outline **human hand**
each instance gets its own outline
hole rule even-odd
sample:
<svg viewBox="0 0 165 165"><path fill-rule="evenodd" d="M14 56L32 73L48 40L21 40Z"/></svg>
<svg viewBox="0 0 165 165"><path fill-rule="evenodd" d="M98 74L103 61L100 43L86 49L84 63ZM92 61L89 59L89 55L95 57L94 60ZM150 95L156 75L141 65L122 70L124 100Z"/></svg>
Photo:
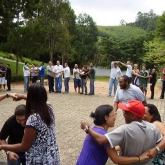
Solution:
<svg viewBox="0 0 165 165"><path fill-rule="evenodd" d="M147 155L149 158L153 158L157 155L158 151L156 148L152 148L154 149L150 149L147 153Z"/></svg>
<svg viewBox="0 0 165 165"><path fill-rule="evenodd" d="M16 98L15 94L16 96L16 93L8 93L8 96L14 99L15 98Z"/></svg>
<svg viewBox="0 0 165 165"><path fill-rule="evenodd" d="M16 93L15 96L14 98L13 96L13 101L19 101L23 99L26 99L26 96L25 95Z"/></svg>
<svg viewBox="0 0 165 165"><path fill-rule="evenodd" d="M14 152L10 152L9 155L9 160L14 162L18 160L19 156L15 153Z"/></svg>
<svg viewBox="0 0 165 165"><path fill-rule="evenodd" d="M80 125L81 129L83 129L84 131L85 126L90 126L88 122L84 121L81 122L81 127Z"/></svg>
<svg viewBox="0 0 165 165"><path fill-rule="evenodd" d="M143 153L139 156L140 160L141 161L143 161L151 158L148 156L148 152L145 152Z"/></svg>

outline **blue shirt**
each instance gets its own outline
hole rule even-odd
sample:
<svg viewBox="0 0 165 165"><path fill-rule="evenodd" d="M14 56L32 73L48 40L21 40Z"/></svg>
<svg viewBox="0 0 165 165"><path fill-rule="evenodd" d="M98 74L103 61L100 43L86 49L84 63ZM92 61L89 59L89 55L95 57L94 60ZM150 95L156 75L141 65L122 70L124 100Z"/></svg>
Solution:
<svg viewBox="0 0 165 165"><path fill-rule="evenodd" d="M39 76L44 77L45 75L45 68L46 67L42 66L38 69L41 70L39 72Z"/></svg>
<svg viewBox="0 0 165 165"><path fill-rule="evenodd" d="M87 135L84 142L82 150L78 159L76 165L105 165L107 161L108 157L108 155L106 151L106 149L109 145L109 143L103 146L100 145L94 141L90 135ZM107 131L105 129L94 126L93 129L95 131L99 133L104 135L105 133L106 135Z"/></svg>

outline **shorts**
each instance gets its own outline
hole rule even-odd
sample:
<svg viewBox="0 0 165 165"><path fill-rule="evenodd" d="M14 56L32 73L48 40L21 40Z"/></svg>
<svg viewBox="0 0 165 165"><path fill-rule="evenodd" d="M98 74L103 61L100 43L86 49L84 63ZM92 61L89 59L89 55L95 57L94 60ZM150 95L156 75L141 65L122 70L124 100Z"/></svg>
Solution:
<svg viewBox="0 0 165 165"><path fill-rule="evenodd" d="M140 84L140 89L143 91L147 91L147 84Z"/></svg>
<svg viewBox="0 0 165 165"><path fill-rule="evenodd" d="M79 88L81 87L81 79L78 79L74 78L74 88L80 87Z"/></svg>
<svg viewBox="0 0 165 165"><path fill-rule="evenodd" d="M0 82L1 86L2 84L6 84L5 79L5 77L0 77Z"/></svg>

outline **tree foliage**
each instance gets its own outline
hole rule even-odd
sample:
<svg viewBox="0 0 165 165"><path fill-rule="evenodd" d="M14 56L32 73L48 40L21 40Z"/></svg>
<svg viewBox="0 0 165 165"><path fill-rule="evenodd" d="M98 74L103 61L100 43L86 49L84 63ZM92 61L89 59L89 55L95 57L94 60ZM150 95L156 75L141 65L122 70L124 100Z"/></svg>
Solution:
<svg viewBox="0 0 165 165"><path fill-rule="evenodd" d="M131 23L128 23L125 25L129 26L133 26L141 28L149 32L152 31L154 31L156 28L157 23L158 15L156 15L152 9L148 12L150 13L143 13L139 11L137 14L137 16L135 22Z"/></svg>

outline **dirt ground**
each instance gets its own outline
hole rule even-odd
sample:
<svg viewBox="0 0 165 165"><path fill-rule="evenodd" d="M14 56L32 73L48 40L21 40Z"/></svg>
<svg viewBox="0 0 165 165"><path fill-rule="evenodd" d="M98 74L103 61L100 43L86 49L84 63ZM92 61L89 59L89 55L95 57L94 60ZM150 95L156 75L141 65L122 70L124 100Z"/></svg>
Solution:
<svg viewBox="0 0 165 165"><path fill-rule="evenodd" d="M109 86L109 82L105 82L97 81L95 83L95 94L99 94L108 95ZM160 96L161 90L161 83L157 83L155 87L155 98L157 98L157 100ZM18 82L20 83L13 83L11 88L14 89L20 89L18 90L22 89L23 91L23 82ZM74 86L72 78L69 83L70 91L71 92L75 92L74 90ZM150 84L148 84L147 91L147 98L150 98ZM48 92L48 80L45 80L45 87L47 90ZM88 93L89 91L89 80L87 83ZM64 91L64 86L62 90Z"/></svg>

